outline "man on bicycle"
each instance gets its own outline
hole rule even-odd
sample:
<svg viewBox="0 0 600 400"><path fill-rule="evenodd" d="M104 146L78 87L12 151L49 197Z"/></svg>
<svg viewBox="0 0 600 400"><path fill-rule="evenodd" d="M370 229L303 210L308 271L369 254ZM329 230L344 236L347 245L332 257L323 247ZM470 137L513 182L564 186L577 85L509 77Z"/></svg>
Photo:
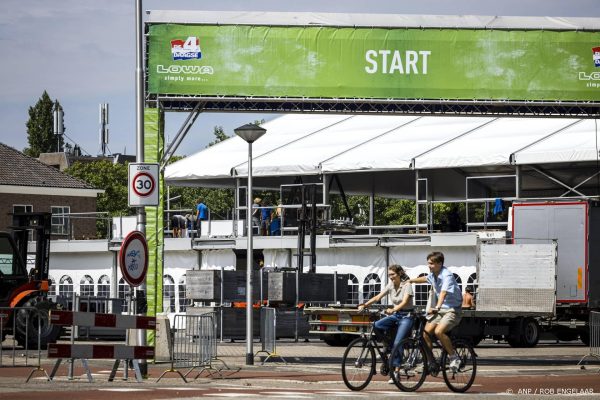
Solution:
<svg viewBox="0 0 600 400"><path fill-rule="evenodd" d="M436 305L427 310L427 314L433 315L424 328L424 339L428 347L432 349L432 343L430 335L435 334L448 354L450 361L450 369L457 370L460 365L460 359L455 353L451 340L446 333L459 324L462 317L462 294L460 288L455 279L453 274L444 266L444 255L440 252L432 252L427 256L427 260L430 273L426 276L410 279L409 282L414 283L429 283L432 287L435 296L431 303Z"/></svg>
<svg viewBox="0 0 600 400"><path fill-rule="evenodd" d="M385 295L389 294L391 302L394 305L384 311L388 316L375 322L374 326L374 330L379 340L384 340L384 333L391 330L397 326L396 336L393 342L388 344L390 350L403 339L408 336L413 324L413 318L407 313L414 308L412 285L408 284L409 279L403 268L399 265L390 265L388 268L388 275L390 282L381 292L364 303L358 306L358 310L361 311L366 307L382 299ZM391 379L389 383L394 383Z"/></svg>

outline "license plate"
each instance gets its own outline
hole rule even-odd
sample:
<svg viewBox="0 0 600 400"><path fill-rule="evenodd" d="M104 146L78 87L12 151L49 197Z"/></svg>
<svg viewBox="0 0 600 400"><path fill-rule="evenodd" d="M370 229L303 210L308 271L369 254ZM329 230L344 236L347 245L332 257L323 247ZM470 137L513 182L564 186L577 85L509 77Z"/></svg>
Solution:
<svg viewBox="0 0 600 400"><path fill-rule="evenodd" d="M358 331L358 327L350 326L342 326L341 329L344 332L356 332Z"/></svg>

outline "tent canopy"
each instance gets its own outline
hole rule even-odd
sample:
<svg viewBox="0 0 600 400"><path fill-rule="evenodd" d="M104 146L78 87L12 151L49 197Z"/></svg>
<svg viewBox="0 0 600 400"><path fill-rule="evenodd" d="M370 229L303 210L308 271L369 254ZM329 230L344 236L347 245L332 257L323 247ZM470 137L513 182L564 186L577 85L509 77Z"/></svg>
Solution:
<svg viewBox="0 0 600 400"><path fill-rule="evenodd" d="M527 167L534 165L547 171L554 170L552 177L574 184L591 174L597 159L597 120L554 118L511 118L432 116L327 115L289 114L263 124L267 132L262 138L253 144L253 175L258 186L276 188L282 183L291 183L290 179L301 176L304 182L319 180L321 176L336 174L343 177L344 189L351 193L385 193L397 196L414 196L415 171L437 183L437 190L448 186L448 198L464 198L464 176L503 174L514 174L516 165ZM187 186L233 187L235 178L246 178L248 144L237 137L233 137L166 167L165 177L167 184ZM525 178L534 186L544 189L539 183L547 178L530 176Z"/></svg>

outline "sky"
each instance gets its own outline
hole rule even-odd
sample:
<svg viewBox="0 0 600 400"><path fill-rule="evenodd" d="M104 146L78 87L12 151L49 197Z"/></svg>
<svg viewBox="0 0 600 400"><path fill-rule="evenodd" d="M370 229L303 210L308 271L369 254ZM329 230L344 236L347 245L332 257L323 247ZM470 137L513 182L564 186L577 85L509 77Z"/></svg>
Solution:
<svg viewBox="0 0 600 400"><path fill-rule="evenodd" d="M109 127L110 131L109 152L135 154L135 0L1 0L0 5L0 52L3 56L0 67L0 141L21 151L28 146L26 127L29 107L34 106L45 90L63 105L66 141L79 144L87 154L95 155L100 154L98 110L100 103L109 103L110 110ZM600 17L600 0L368 0L305 0L298 2L275 0L143 0L144 10L168 9L222 11L263 11L410 14L464 15ZM257 120L274 118L277 114L202 113L180 146L176 154L189 155L201 150L214 138L213 132L214 126L222 126L228 135L233 135L233 128ZM166 113L166 141L174 138L187 114L181 113Z"/></svg>

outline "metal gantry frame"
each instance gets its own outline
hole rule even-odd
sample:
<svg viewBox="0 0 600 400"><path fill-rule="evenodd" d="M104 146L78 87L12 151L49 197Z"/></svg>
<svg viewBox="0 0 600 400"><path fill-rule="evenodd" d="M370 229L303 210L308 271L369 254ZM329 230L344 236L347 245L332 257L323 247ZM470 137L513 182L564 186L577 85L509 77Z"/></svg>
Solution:
<svg viewBox="0 0 600 400"><path fill-rule="evenodd" d="M260 112L291 113L298 112L369 114L452 115L474 116L475 115L490 116L541 117L559 117L598 118L600 114L600 102L529 101L471 100L433 99L385 99L363 98L308 98L262 97L197 96L179 95L150 95L147 99L147 103L158 102L167 111L192 111L199 103L201 111Z"/></svg>

